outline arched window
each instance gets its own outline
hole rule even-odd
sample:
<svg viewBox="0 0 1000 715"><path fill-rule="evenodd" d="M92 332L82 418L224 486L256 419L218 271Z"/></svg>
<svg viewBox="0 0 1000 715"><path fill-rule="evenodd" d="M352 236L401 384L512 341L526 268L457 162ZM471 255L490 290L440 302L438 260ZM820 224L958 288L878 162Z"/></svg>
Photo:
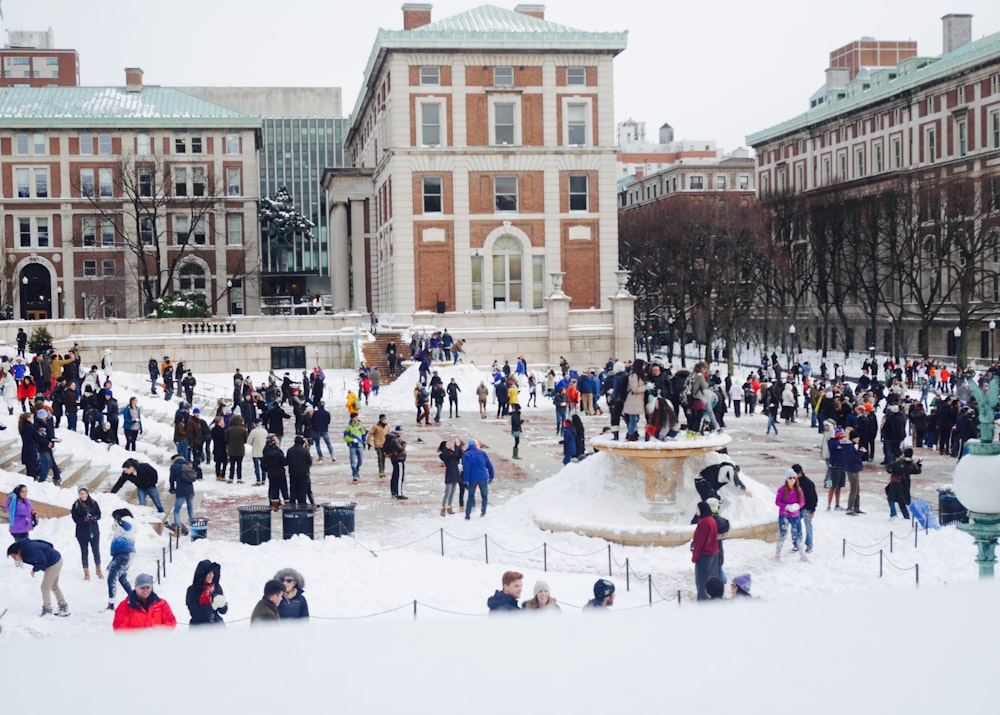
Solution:
<svg viewBox="0 0 1000 715"><path fill-rule="evenodd" d="M191 261L180 268L178 274L179 290L187 292L195 291L204 293L206 289L206 276L201 266Z"/></svg>
<svg viewBox="0 0 1000 715"><path fill-rule="evenodd" d="M518 309L523 307L522 288L522 277L523 255L521 245L516 239L510 236L503 236L494 243L492 252L493 268L493 309Z"/></svg>

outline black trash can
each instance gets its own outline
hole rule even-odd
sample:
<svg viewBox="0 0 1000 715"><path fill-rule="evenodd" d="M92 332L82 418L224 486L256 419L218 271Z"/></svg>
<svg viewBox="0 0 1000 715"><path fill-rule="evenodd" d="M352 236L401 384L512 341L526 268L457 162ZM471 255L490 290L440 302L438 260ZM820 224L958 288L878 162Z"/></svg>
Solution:
<svg viewBox="0 0 1000 715"><path fill-rule="evenodd" d="M192 540L195 540L207 538L208 522L208 518L197 518L190 521L190 535Z"/></svg>
<svg viewBox="0 0 1000 715"><path fill-rule="evenodd" d="M957 522L965 524L969 523L969 516L968 511L960 502L951 487L943 487L938 489L939 495L939 522L942 526L950 523Z"/></svg>
<svg viewBox="0 0 1000 715"><path fill-rule="evenodd" d="M353 534L355 527L355 501L345 503L329 503L323 505L324 515L324 535L339 537L346 534Z"/></svg>
<svg viewBox="0 0 1000 715"><path fill-rule="evenodd" d="M312 505L283 505L282 512L283 539L287 540L298 534L306 535L312 540L314 536L314 514L316 507Z"/></svg>
<svg viewBox="0 0 1000 715"><path fill-rule="evenodd" d="M238 506L239 518L240 542L249 545L258 545L271 540L271 521L272 507L267 505Z"/></svg>

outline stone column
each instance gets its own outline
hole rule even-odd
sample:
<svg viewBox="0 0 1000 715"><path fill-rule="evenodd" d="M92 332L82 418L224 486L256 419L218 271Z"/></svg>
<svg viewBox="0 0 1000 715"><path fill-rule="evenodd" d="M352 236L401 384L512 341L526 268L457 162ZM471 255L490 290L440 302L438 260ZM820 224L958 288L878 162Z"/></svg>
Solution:
<svg viewBox="0 0 1000 715"><path fill-rule="evenodd" d="M569 334L570 322L569 314L571 298L562 291L562 283L565 273L555 272L549 274L553 285L553 292L544 301L547 313L548 325L548 360L551 365L559 365L560 357L571 354L571 346Z"/></svg>
<svg viewBox="0 0 1000 715"><path fill-rule="evenodd" d="M627 289L628 271L616 271L618 290L616 294L610 298L612 309L613 333L613 354L616 359L632 359L635 355L636 350L635 341L635 331L634 306L636 298Z"/></svg>
<svg viewBox="0 0 1000 715"><path fill-rule="evenodd" d="M348 211L346 202L339 201L333 204L329 223L330 239L330 251L329 258L331 286L330 290L333 301L333 305L336 310L345 310L350 308L349 281L350 272L348 242Z"/></svg>
<svg viewBox="0 0 1000 715"><path fill-rule="evenodd" d="M366 256L367 238L366 232L365 213L369 204L362 198L353 198L350 202L350 230L351 288L350 307L359 313L367 314L367 283L368 277Z"/></svg>

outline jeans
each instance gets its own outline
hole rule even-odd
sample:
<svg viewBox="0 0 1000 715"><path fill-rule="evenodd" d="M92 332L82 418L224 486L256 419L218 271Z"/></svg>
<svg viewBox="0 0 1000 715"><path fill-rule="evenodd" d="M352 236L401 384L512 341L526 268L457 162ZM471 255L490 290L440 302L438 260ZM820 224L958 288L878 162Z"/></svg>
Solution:
<svg viewBox="0 0 1000 715"><path fill-rule="evenodd" d="M187 441L182 441L178 442L174 442L177 449L177 453L182 455L186 460L190 461L191 459L190 450Z"/></svg>
<svg viewBox="0 0 1000 715"><path fill-rule="evenodd" d="M108 568L107 579L108 587L109 601L114 601L116 595L118 582L120 583L126 594L131 595L133 589L127 578L127 574L133 553L131 551L113 556Z"/></svg>
<svg viewBox="0 0 1000 715"><path fill-rule="evenodd" d="M179 524L179 517L182 504L186 503L189 520L189 524L194 519L193 504L193 495L186 496L176 496L173 511L173 522L175 525Z"/></svg>
<svg viewBox="0 0 1000 715"><path fill-rule="evenodd" d="M81 537L77 534L77 540L80 546L81 550L82 565L85 570L89 567L89 558L88 547L93 552L94 562L97 567L101 566L100 547L100 533L98 529L94 528L89 533L89 535Z"/></svg>
<svg viewBox="0 0 1000 715"><path fill-rule="evenodd" d="M149 497L159 513L164 513L164 509L160 500L158 491L155 485L148 489L138 488L137 491L137 501L140 506L145 506L147 496Z"/></svg>
<svg viewBox="0 0 1000 715"><path fill-rule="evenodd" d="M792 541L794 549L799 549L801 538L801 516L798 515L793 517L779 516L779 535L776 546L776 556L780 557L784 541L788 533L790 526Z"/></svg>
<svg viewBox="0 0 1000 715"><path fill-rule="evenodd" d="M349 454L352 476L356 480L359 476L359 472L363 459L363 453L361 445L349 445Z"/></svg>
<svg viewBox="0 0 1000 715"><path fill-rule="evenodd" d="M627 434L630 436L638 433L636 431L639 414L626 414L627 422Z"/></svg>
<svg viewBox="0 0 1000 715"><path fill-rule="evenodd" d="M453 502L454 495L458 487L458 483L446 483L445 490L442 502L442 509L446 508L450 508Z"/></svg>
<svg viewBox="0 0 1000 715"><path fill-rule="evenodd" d="M239 482L242 482L242 466L243 456L230 456L229 463L229 481L232 481L234 477L234 471Z"/></svg>
<svg viewBox="0 0 1000 715"><path fill-rule="evenodd" d="M566 411L557 409L556 412L557 433L561 433L566 416Z"/></svg>
<svg viewBox="0 0 1000 715"><path fill-rule="evenodd" d="M139 432L137 429L124 430L125 440L125 451L136 451L136 443ZM67 416L67 423L69 423L69 419Z"/></svg>
<svg viewBox="0 0 1000 715"><path fill-rule="evenodd" d="M262 458L252 457L255 475L255 480L258 484L262 482L261 472L261 468Z"/></svg>
<svg viewBox="0 0 1000 715"><path fill-rule="evenodd" d="M768 409L767 416L768 421L767 423L767 427L766 436L773 428L775 435L778 435L778 430L775 422L773 413Z"/></svg>
<svg viewBox="0 0 1000 715"><path fill-rule="evenodd" d="M474 498L476 489L478 486L482 498L481 515L485 515L487 509L488 495L488 480L478 480L468 483L468 492L466 502L466 519L470 518L472 510L474 506L475 499Z"/></svg>
<svg viewBox="0 0 1000 715"><path fill-rule="evenodd" d="M151 386L151 394L157 394L156 387L157 383L158 375L150 374Z"/></svg>
<svg viewBox="0 0 1000 715"><path fill-rule="evenodd" d="M742 400L733 400L732 405L733 403L734 416L739 419L741 415L741 408Z"/></svg>
<svg viewBox="0 0 1000 715"><path fill-rule="evenodd" d="M75 432L77 427L78 412L65 412L67 430Z"/></svg>
<svg viewBox="0 0 1000 715"><path fill-rule="evenodd" d="M904 519L909 520L910 516L906 505L902 503L899 503L900 513ZM889 501L890 513L890 518L896 517L896 502Z"/></svg>
<svg viewBox="0 0 1000 715"><path fill-rule="evenodd" d="M801 521L805 532L805 546L807 551L813 549L813 526L811 517L814 512L802 511Z"/></svg>
<svg viewBox="0 0 1000 715"><path fill-rule="evenodd" d="M313 441L316 448L318 457L322 458L321 440L325 443L330 457L333 458L334 454L332 444L328 432L322 432L313 434Z"/></svg>
<svg viewBox="0 0 1000 715"><path fill-rule="evenodd" d="M434 419L435 423L439 423L442 409L443 405L443 402L435 402L435 412Z"/></svg>

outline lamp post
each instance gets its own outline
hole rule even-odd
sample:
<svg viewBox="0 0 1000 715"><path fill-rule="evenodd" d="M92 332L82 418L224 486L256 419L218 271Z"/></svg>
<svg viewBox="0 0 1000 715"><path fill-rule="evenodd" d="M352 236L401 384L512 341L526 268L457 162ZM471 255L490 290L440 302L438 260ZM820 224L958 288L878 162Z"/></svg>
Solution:
<svg viewBox="0 0 1000 715"><path fill-rule="evenodd" d="M57 304L59 315L57 316L61 319L65 317L64 313L63 302L63 287L58 284L57 289Z"/></svg>
<svg viewBox="0 0 1000 715"><path fill-rule="evenodd" d="M956 343L955 347L956 353L956 363L957 367L961 367L962 360L961 359L961 352L960 340L962 335L962 331L959 325L954 328L953 334L955 338Z"/></svg>
<svg viewBox="0 0 1000 715"><path fill-rule="evenodd" d="M994 348L995 342L994 342L996 323L995 319L989 322L990 336L990 354L991 366L994 361Z"/></svg>
<svg viewBox="0 0 1000 715"><path fill-rule="evenodd" d="M231 317L232 313L231 288L233 284L231 279L226 282L227 287L226 291L227 315Z"/></svg>
<svg viewBox="0 0 1000 715"><path fill-rule="evenodd" d="M673 329L673 325L675 320L673 316L670 316L667 321L668 325L668 359L672 364L673 357L674 335Z"/></svg>
<svg viewBox="0 0 1000 715"><path fill-rule="evenodd" d="M88 296L86 292L81 292L82 305L83 311L83 318L88 320L87 299Z"/></svg>
<svg viewBox="0 0 1000 715"><path fill-rule="evenodd" d="M890 347L889 354L894 363L896 361L895 338L895 331L894 318L891 314L888 316L888 320L890 331Z"/></svg>
<svg viewBox="0 0 1000 715"><path fill-rule="evenodd" d="M794 361L797 353L796 346L796 328L794 324L790 324L789 329L790 338L791 346L791 351L792 353L791 358L789 361L789 368Z"/></svg>

